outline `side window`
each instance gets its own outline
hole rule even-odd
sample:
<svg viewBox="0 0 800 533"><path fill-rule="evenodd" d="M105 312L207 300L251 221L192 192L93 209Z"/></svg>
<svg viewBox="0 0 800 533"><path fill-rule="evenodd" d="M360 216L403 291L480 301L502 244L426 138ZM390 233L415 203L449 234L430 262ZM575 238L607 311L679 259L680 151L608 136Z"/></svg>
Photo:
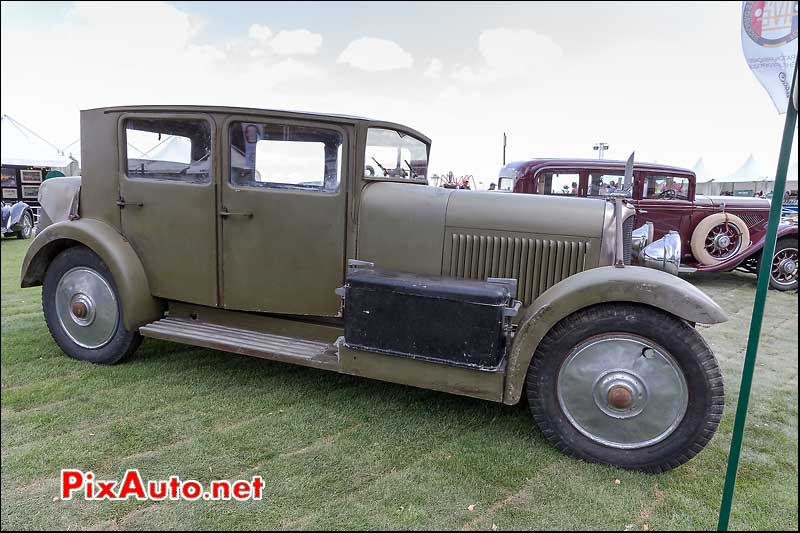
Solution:
<svg viewBox="0 0 800 533"><path fill-rule="evenodd" d="M643 198L650 199L665 199L670 200L674 199L683 200L688 200L689 190L689 178L660 175L649 175L644 179L643 188Z"/></svg>
<svg viewBox="0 0 800 533"><path fill-rule="evenodd" d="M505 191L513 191L514 183L514 178L510 177L499 177L499 186L498 190Z"/></svg>
<svg viewBox="0 0 800 533"><path fill-rule="evenodd" d="M589 173L588 188L588 196L605 196L611 193L615 192L623 186L624 175L620 172L619 174L608 172L597 171Z"/></svg>
<svg viewBox="0 0 800 533"><path fill-rule="evenodd" d="M230 127L231 155L230 182L235 186L306 190L329 192L337 192L341 178L343 137L339 131L325 128L244 122L235 122Z"/></svg>
<svg viewBox="0 0 800 533"><path fill-rule="evenodd" d="M536 184L536 194L566 195L577 195L580 178L579 174L574 173L543 172L537 175Z"/></svg>
<svg viewBox="0 0 800 533"><path fill-rule="evenodd" d="M406 179L427 181L427 145L421 141L409 135L394 130L379 128L369 128L366 143L364 176L368 178Z"/></svg>
<svg viewBox="0 0 800 533"><path fill-rule="evenodd" d="M144 179L174 181L203 184L211 182L211 129L207 121L198 119L157 119L127 119L125 123L127 163L127 177L134 179Z"/></svg>

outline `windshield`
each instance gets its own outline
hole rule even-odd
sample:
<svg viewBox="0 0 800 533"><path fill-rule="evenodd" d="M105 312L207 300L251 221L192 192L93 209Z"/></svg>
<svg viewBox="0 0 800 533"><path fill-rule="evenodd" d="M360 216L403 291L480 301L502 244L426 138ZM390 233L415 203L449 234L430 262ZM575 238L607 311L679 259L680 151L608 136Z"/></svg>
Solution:
<svg viewBox="0 0 800 533"><path fill-rule="evenodd" d="M380 178L403 179L425 181L427 177L427 147L425 143L407 134L393 130L378 128L369 128L366 143L364 176L370 178Z"/></svg>

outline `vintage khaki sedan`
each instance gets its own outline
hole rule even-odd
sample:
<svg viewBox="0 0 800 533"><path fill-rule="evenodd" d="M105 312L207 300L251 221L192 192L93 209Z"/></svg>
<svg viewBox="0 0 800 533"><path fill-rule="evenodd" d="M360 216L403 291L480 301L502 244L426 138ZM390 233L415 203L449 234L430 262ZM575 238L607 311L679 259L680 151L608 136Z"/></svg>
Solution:
<svg viewBox="0 0 800 533"><path fill-rule="evenodd" d="M630 266L632 210L619 201L515 195L436 188L426 185L430 139L406 126L354 117L238 108L179 106L97 108L81 112L83 177L51 179L42 185L41 229L28 250L22 269L22 287L42 285L44 315L55 342L72 358L104 364L116 363L134 352L144 336L512 404L526 395L536 423L558 449L583 459L651 472L674 468L697 454L714 434L723 410L723 381L714 356L694 325L725 322L725 313L700 290L660 270Z"/></svg>

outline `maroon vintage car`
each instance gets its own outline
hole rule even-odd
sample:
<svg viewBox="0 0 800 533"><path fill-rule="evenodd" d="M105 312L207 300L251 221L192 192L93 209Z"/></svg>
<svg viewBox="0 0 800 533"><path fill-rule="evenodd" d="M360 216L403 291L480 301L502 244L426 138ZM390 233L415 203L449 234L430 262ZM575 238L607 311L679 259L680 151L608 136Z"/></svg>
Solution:
<svg viewBox="0 0 800 533"><path fill-rule="evenodd" d="M691 170L658 164L634 163L632 187L623 192L625 161L577 159L535 159L507 164L501 169L497 184L498 190L519 193L608 197L625 192L626 199L637 209L633 234L633 252L643 263L647 263L648 253L642 253L648 243L664 239L668 240L654 247L659 261L669 260L669 255L673 254L677 271L730 271L736 269L757 273L765 238L770 203L767 199L726 196L714 197L695 194L696 176ZM796 289L798 284L798 228L796 224L782 224L779 228L775 255L772 259L771 286L779 290Z"/></svg>

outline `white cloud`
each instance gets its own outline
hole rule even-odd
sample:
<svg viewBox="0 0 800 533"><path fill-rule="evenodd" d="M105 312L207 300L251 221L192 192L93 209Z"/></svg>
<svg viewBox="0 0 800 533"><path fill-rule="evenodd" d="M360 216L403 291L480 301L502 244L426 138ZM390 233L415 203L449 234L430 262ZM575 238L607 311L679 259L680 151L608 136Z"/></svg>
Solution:
<svg viewBox="0 0 800 533"><path fill-rule="evenodd" d="M266 45L272 37L273 33L271 29L266 25L252 24L249 29L248 33L251 38L261 44Z"/></svg>
<svg viewBox="0 0 800 533"><path fill-rule="evenodd" d="M529 29L517 29L498 28L483 31L479 38L479 49L489 68L504 72L512 72L519 69L552 64L557 62L563 57L563 51L560 46L547 36L539 34Z"/></svg>
<svg viewBox="0 0 800 533"><path fill-rule="evenodd" d="M322 43L322 36L305 29L288 31L280 31L269 43L272 50L279 54L289 55L292 54L313 54L317 52Z"/></svg>
<svg viewBox="0 0 800 533"><path fill-rule="evenodd" d="M3 80L29 78L43 73L58 79L58 88L24 84L8 84L0 94L2 109L58 145L70 143L78 136L79 110L112 105L177 103L233 105L271 107L286 94L297 94L303 80L324 78L327 74L321 65L283 57L273 51L270 42L275 37L267 26L252 24L241 37L212 45L198 42L200 21L178 8L163 2L132 4L116 4L112 7L98 3L76 3L61 22L55 25L4 25L0 34L0 70ZM23 54L19 45L26 42ZM286 91L294 83L294 89Z"/></svg>
<svg viewBox="0 0 800 533"><path fill-rule="evenodd" d="M410 68L413 64L413 57L399 46L396 42L377 38L363 37L351 42L339 56L337 62L346 63L355 68L371 72L388 71L399 69Z"/></svg>
<svg viewBox="0 0 800 533"><path fill-rule="evenodd" d="M560 46L547 36L539 34L529 29L494 28L486 30L481 33L478 40L478 48L483 62L475 66L464 65L457 68L453 74L455 79L468 84L487 84L510 78L519 78L536 79L541 73L541 69L552 69L558 66L564 54Z"/></svg>
<svg viewBox="0 0 800 533"><path fill-rule="evenodd" d="M443 68L443 64L441 60L437 58L433 58L424 73L424 77L435 79L440 77L441 72Z"/></svg>
<svg viewBox="0 0 800 533"><path fill-rule="evenodd" d="M324 71L319 68L292 58L287 58L277 63L269 66L263 71L265 75L263 79L267 86L274 86L284 82L312 79L320 79L324 77Z"/></svg>

